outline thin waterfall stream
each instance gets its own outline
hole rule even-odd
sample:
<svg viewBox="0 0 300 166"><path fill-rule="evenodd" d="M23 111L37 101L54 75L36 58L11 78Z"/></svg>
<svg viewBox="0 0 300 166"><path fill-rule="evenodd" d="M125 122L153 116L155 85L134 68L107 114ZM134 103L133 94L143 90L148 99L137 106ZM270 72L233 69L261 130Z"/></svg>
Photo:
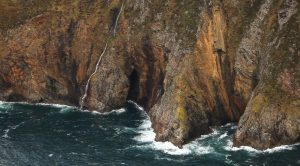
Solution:
<svg viewBox="0 0 300 166"><path fill-rule="evenodd" d="M89 77L86 84L84 94L81 99L80 104L80 110L82 110L86 99L88 96L88 91L90 86L90 82L92 78L97 72L98 70L103 57L105 54L108 46L109 38L106 42L105 46L102 53L101 54L98 60L94 71ZM122 11L124 7L124 4L125 0L123 0L122 3L120 10L117 16L113 31L113 37L115 37L118 21Z"/></svg>
<svg viewBox="0 0 300 166"><path fill-rule="evenodd" d="M108 44L108 40L105 45L104 49L99 58L94 71L90 76L86 84L84 94L82 98L81 99L80 108L82 111L84 103L87 97L89 87L91 79L97 72L99 68L99 66L101 62L102 58L105 53L107 49Z"/></svg>
<svg viewBox="0 0 300 166"><path fill-rule="evenodd" d="M124 0L123 1L121 7L116 19L115 25L113 31L113 36L115 36L116 32L116 30L119 18L124 7Z"/></svg>

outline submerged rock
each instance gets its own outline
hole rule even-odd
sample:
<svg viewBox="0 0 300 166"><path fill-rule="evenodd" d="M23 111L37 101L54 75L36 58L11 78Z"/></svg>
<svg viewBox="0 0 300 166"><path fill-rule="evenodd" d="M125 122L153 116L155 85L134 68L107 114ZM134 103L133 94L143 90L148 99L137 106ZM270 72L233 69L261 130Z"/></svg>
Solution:
<svg viewBox="0 0 300 166"><path fill-rule="evenodd" d="M200 136L211 132L210 126L220 125L230 122L240 122L234 138L234 146L248 145L260 149L264 149L284 144L299 142L300 81L299 50L299 5L296 0L274 1L247 0L243 1L229 0L197 1L193 0L181 1L143 1L137 0L123 1L119 0L103 1L50 1L38 0L30 2L10 1L0 2L0 7L4 9L0 14L0 100L12 101L42 102L68 104L102 112L123 107L127 100L132 100L143 106L150 117L158 141L170 141L179 147ZM28 7L32 8L31 12L27 11ZM84 102L81 101L85 94ZM21 11L16 14L15 10Z"/></svg>

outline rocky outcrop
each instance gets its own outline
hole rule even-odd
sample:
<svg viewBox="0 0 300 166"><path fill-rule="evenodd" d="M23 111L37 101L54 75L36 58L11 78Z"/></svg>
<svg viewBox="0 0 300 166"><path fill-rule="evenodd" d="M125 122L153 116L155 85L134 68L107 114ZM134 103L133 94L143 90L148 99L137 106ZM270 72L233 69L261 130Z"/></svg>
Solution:
<svg viewBox="0 0 300 166"><path fill-rule="evenodd" d="M153 1L130 0L92 1L88 0L60 1L49 1L39 0L22 2L10 1L0 2L0 7L4 9L0 11L0 100L16 101L62 103L102 112L122 107L127 100L133 100L144 107L151 119L157 141L170 141L178 146L182 145L201 135L211 132L210 126L239 121L239 126L234 139L235 146L248 145L261 149L299 141L299 85L299 20L299 4L296 0L276 1L247 0L243 1L229 0L197 1L193 0L181 1ZM25 12L28 7L34 8L31 12ZM20 11L15 15L15 9Z"/></svg>
<svg viewBox="0 0 300 166"><path fill-rule="evenodd" d="M165 82L165 92L160 100L150 111L151 118L154 122L153 127L157 134L157 140L170 141L179 146L199 136L210 132L210 126L223 124L230 121L236 121L240 115L235 113L231 106L227 89L225 82L227 81L223 75L230 74L223 72L227 62L225 39L226 27L225 15L220 2L215 2L209 7L204 4L204 8L200 13L199 19L201 20L197 30L196 41L193 50L183 57L178 66L181 70L174 76L166 77ZM167 70L172 73L175 70Z"/></svg>
<svg viewBox="0 0 300 166"><path fill-rule="evenodd" d="M286 144L296 143L300 140L299 125L300 97L298 93L300 80L299 77L299 42L299 20L299 9L298 2L291 0L280 2L267 1L263 4L261 9L271 4L270 10L263 10L266 12L264 20L264 24L256 24L255 20L250 24L260 28L260 34L258 39L259 45L259 50L255 59L257 64L253 66L256 73L257 82L254 90L249 96L249 102L246 108L245 113L240 120L238 128L234 138L234 143L236 146L247 145L260 149L264 149ZM257 15L257 19L262 19L261 15Z"/></svg>

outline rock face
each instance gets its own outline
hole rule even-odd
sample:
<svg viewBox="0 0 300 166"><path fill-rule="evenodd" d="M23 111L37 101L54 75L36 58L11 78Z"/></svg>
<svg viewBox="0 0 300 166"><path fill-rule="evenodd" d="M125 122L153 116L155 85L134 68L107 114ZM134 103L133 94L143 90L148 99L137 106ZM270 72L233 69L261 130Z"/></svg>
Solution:
<svg viewBox="0 0 300 166"><path fill-rule="evenodd" d="M78 0L46 1L42 0L24 1L14 1L0 2L0 47L0 100L59 103L72 105L103 112L122 107L127 100L132 100L143 106L149 115L158 141L170 141L179 147L188 142L204 134L211 132L210 126L220 125L230 122L240 122L233 141L236 146L249 145L259 149L263 149L283 144L290 144L300 141L300 69L299 32L300 20L299 1L293 0L272 1L248 0L243 1L229 0L198 1L192 0L180 1L106 0L102 1ZM82 100L87 85L86 97ZM99 69L95 70L98 61ZM33 8L29 13L27 8Z"/></svg>
<svg viewBox="0 0 300 166"><path fill-rule="evenodd" d="M291 144L300 141L300 127L299 123L300 115L300 106L299 85L300 81L299 50L299 27L300 19L299 2L294 0L287 0L282 2L266 1L262 4L256 17L251 24L249 30L254 36L250 37L244 37L242 41L250 39L253 37L258 41L251 40L239 46L246 51L238 52L236 63L240 66L235 66L241 71L238 80L236 76L236 85L240 95L245 84L250 85L243 92L244 99L249 99L244 115L241 117L237 131L234 138L234 143L236 146L247 145L260 149L264 149L285 144ZM254 89L249 93L250 86ZM240 62L249 64L243 66ZM246 76L252 76L252 79L248 77Z"/></svg>

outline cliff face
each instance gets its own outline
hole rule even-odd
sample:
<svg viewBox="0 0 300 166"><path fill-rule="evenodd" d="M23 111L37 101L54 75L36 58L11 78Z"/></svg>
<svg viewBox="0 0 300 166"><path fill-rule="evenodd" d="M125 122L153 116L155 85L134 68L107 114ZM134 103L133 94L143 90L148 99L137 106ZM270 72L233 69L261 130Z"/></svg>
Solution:
<svg viewBox="0 0 300 166"><path fill-rule="evenodd" d="M236 78L236 89L240 89L247 84L254 87L250 94L248 90L242 91L238 91L245 99L249 99L245 112L240 121L238 129L235 135L234 141L236 146L245 145L249 145L259 149L263 149L280 145L294 143L300 140L300 132L299 120L300 116L299 75L300 71L299 60L300 55L299 48L299 23L300 19L299 10L299 1L291 0L287 1L265 1L261 6L258 13L249 28L249 37L244 37L239 47L240 50L236 57L236 68L241 71ZM248 78L252 75L252 79Z"/></svg>
<svg viewBox="0 0 300 166"><path fill-rule="evenodd" d="M0 100L12 101L45 102L68 104L103 112L122 107L127 100L132 100L143 106L151 118L157 141L169 141L180 146L201 135L209 133L211 126L240 121L234 140L236 146L249 145L260 149L297 142L300 138L299 117L300 106L299 35L299 4L296 0L266 1L253 0L239 1L232 0L196 1L147 1L137 0L125 1L113 0L109 1L77 0L51 1L35 0L30 2L14 1L0 2L1 11L0 16ZM28 8L32 8L31 12L26 12Z"/></svg>

